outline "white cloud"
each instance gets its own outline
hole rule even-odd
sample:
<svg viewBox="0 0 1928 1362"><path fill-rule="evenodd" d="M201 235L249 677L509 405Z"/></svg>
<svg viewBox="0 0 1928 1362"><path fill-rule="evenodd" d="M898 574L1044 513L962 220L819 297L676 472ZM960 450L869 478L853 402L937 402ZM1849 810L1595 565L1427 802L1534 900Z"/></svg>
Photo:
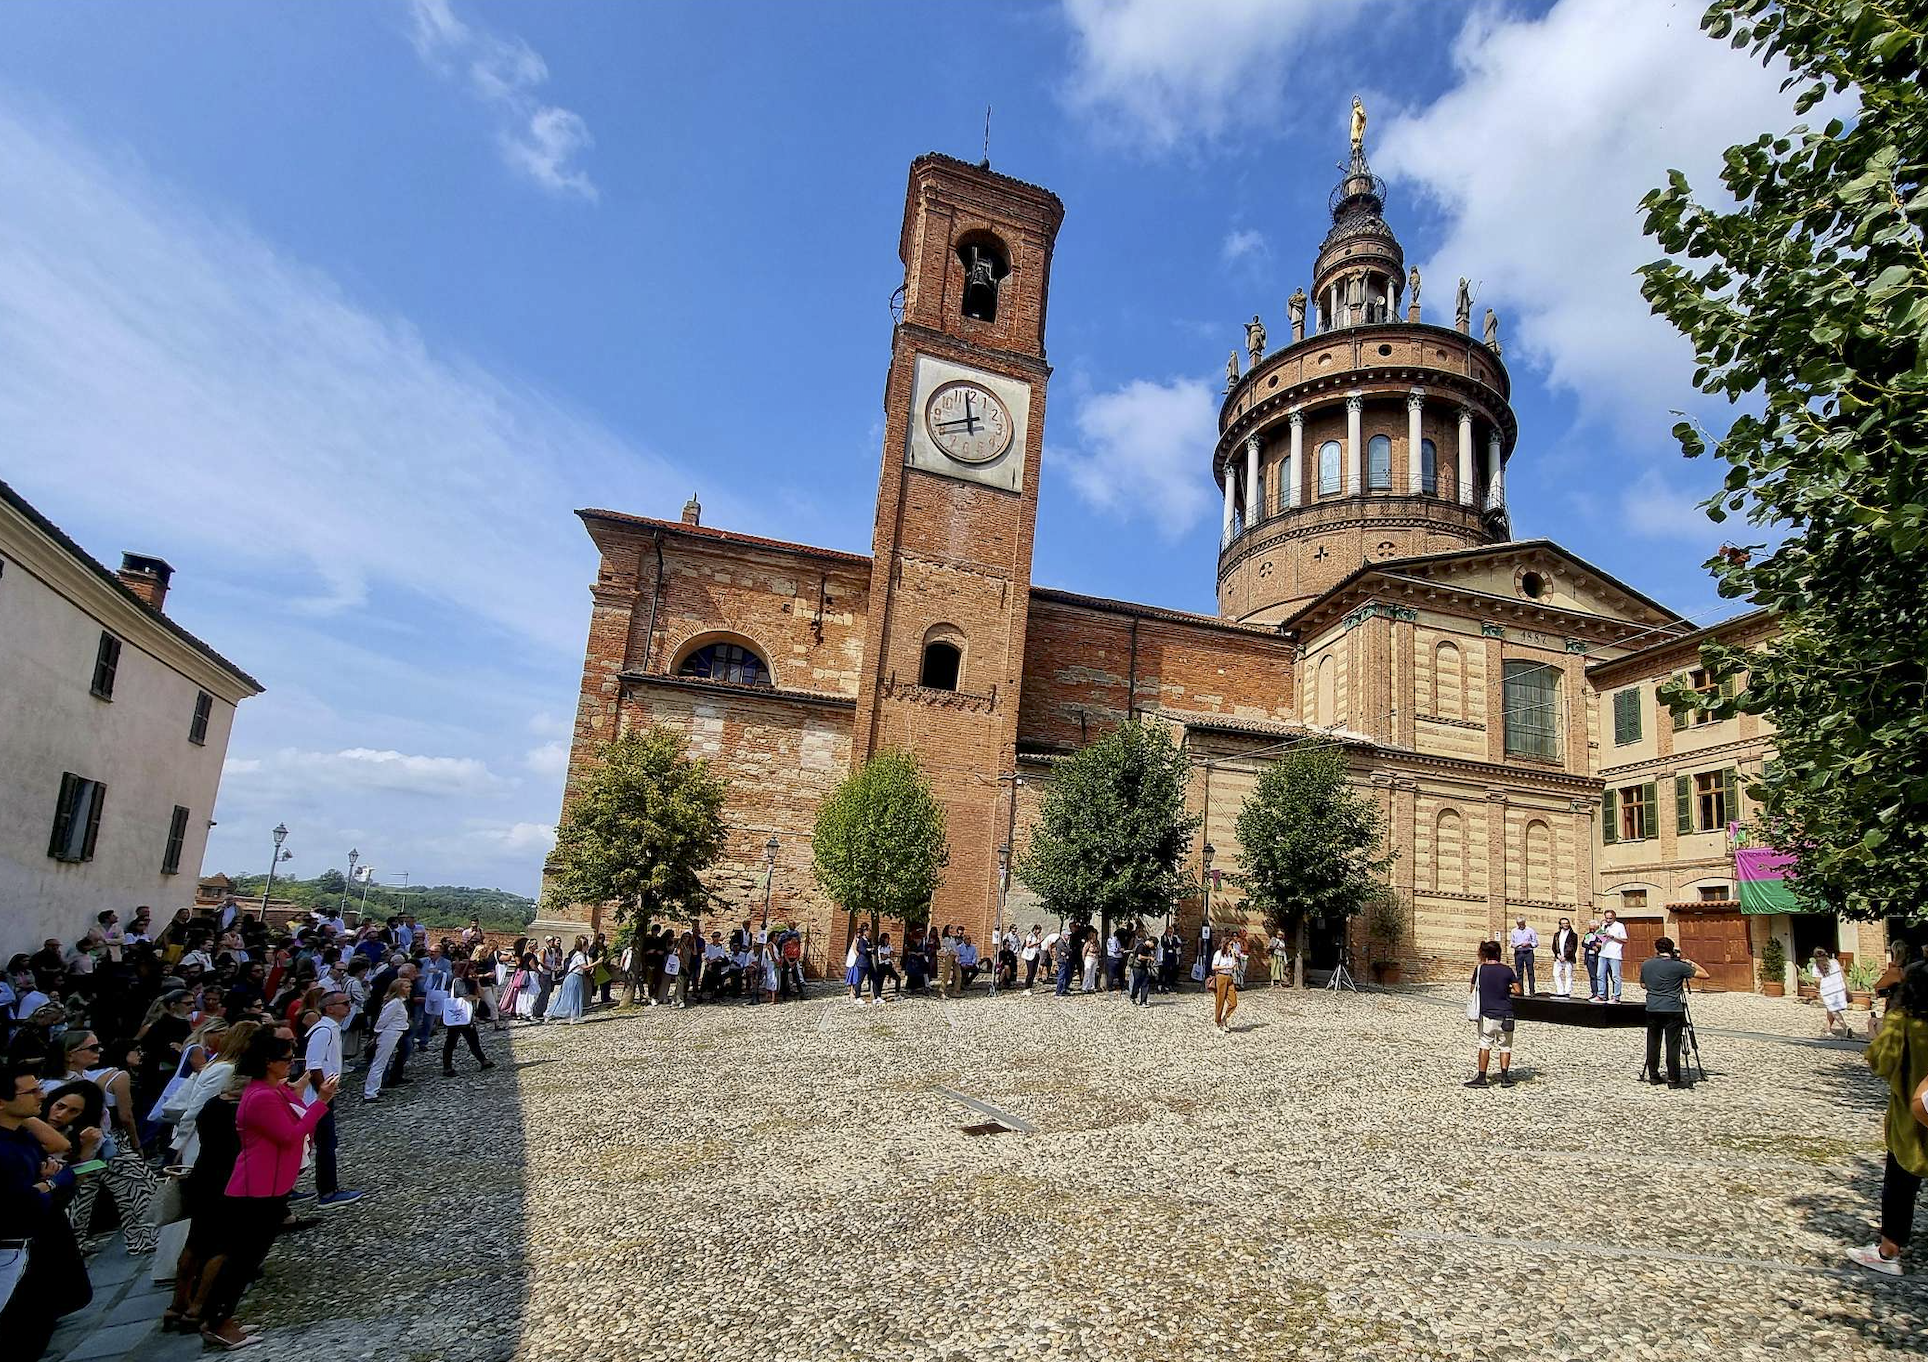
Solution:
<svg viewBox="0 0 1928 1362"><path fill-rule="evenodd" d="M565 740L554 740L529 750L524 757L524 766L537 776L555 778L567 773L571 745Z"/></svg>
<svg viewBox="0 0 1928 1362"><path fill-rule="evenodd" d="M535 736L546 738L568 737L572 731L572 725L568 719L547 711L543 711L532 714L527 724L529 733Z"/></svg>
<svg viewBox="0 0 1928 1362"><path fill-rule="evenodd" d="M599 193L587 173L575 166L576 158L594 143L585 121L573 111L542 102L534 93L550 76L544 59L517 36L503 36L457 18L449 0L410 0L412 23L410 38L421 60L442 75L464 79L470 92L498 119L497 142L506 163L552 193L594 201Z"/></svg>
<svg viewBox="0 0 1928 1362"><path fill-rule="evenodd" d="M1052 450L1052 458L1066 469L1078 494L1093 507L1122 519L1146 515L1164 538L1175 539L1191 528L1212 504L1213 485L1207 473L1215 438L1220 394L1210 382L1180 377L1164 383L1137 379L1114 391L1083 398L1073 419L1080 438L1077 450Z"/></svg>
<svg viewBox="0 0 1928 1362"><path fill-rule="evenodd" d="M1289 89L1305 100L1310 63L1288 59L1292 49L1317 31L1334 32L1359 22L1366 10L1384 19L1386 8L1302 0L1063 0L1063 11L1074 37L1074 66L1066 92L1067 102L1098 131L1160 152L1218 139L1240 128L1251 130L1280 123ZM1330 92L1331 82L1320 78L1310 88Z"/></svg>
<svg viewBox="0 0 1928 1362"><path fill-rule="evenodd" d="M1789 98L1777 91L1779 75L1697 31L1697 9L1658 0L1564 0L1539 19L1507 19L1483 7L1468 20L1453 48L1457 84L1428 106L1391 118L1373 149L1374 168L1431 196L1444 214L1443 239L1424 269L1431 321L1448 318L1457 277L1466 275L1476 287L1474 326L1488 305L1499 310L1510 362L1526 361L1578 398L1585 416L1613 419L1629 434L1661 435L1688 398L1692 351L1668 325L1650 314L1632 271L1660 253L1641 233L1638 200L1674 167L1684 171L1702 195L1719 195L1717 174L1724 147L1793 123Z"/></svg>
<svg viewBox="0 0 1928 1362"><path fill-rule="evenodd" d="M1619 518L1632 532L1648 538L1682 540L1711 547L1721 542L1725 535L1723 527L1709 519L1701 504L1713 490L1681 486L1657 468L1650 467L1622 489L1620 495Z"/></svg>
<svg viewBox="0 0 1928 1362"><path fill-rule="evenodd" d="M1222 243L1221 256L1224 263L1231 265L1246 259L1263 257L1269 249L1266 237L1256 229L1238 228L1229 232Z"/></svg>
<svg viewBox="0 0 1928 1362"><path fill-rule="evenodd" d="M519 854L538 853L545 856L555 846L556 830L553 825L530 822L518 822L508 825L475 827L469 834L471 838L503 854Z"/></svg>
<svg viewBox="0 0 1928 1362"><path fill-rule="evenodd" d="M436 797L470 798L498 794L507 786L478 758L408 754L387 749L351 748L330 752L286 747L260 758L231 759L224 763L224 778L251 784L261 782L271 789L329 787L345 791L402 793Z"/></svg>
<svg viewBox="0 0 1928 1362"><path fill-rule="evenodd" d="M328 278L289 259L241 225L208 217L124 161L106 162L62 131L22 118L0 102L0 418L11 482L60 518L85 518L134 544L158 525L211 527L217 533L172 536L168 553L187 583L222 583L276 595L278 611L330 614L363 606L379 586L395 587L571 657L582 649L581 590L595 559L570 510L603 501L616 486L628 500L669 507L690 481L547 396L484 372L458 355L434 353L408 322L358 306ZM235 655L275 686L269 660ZM367 615L352 627L357 636L383 623Z"/></svg>

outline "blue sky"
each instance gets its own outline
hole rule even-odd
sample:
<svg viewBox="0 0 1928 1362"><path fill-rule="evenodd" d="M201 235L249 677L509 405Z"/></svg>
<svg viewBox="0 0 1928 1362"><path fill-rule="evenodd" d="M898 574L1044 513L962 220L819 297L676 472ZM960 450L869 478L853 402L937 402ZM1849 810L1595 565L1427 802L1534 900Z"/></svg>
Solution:
<svg viewBox="0 0 1928 1362"><path fill-rule="evenodd" d="M1224 359L1255 310L1284 337L1284 297L1308 280L1355 90L1371 109L1367 149L1392 186L1387 216L1424 275L1428 320L1445 320L1457 274L1499 311L1523 434L1507 476L1516 534L1549 537L1699 620L1725 613L1698 565L1722 536L1694 509L1716 472L1680 459L1666 432L1690 394L1691 356L1642 305L1629 269L1650 257L1634 204L1673 165L1711 190L1721 147L1793 121L1772 76L1697 33L1699 5L1623 0L1465 6L1409 0L1345 6L1296 0L1074 0L1026 5L482 3L478 0L80 5L14 0L0 24L0 473L105 561L127 548L166 556L179 570L170 612L268 685L239 714L206 869L256 870L274 822L289 824L297 874L342 864L351 843L384 875L534 890L556 816L596 559L571 511L587 504L671 517L695 490L710 524L864 552L868 546L906 165L926 149L976 158L988 102L996 168L1054 189L1067 204L1050 299L1051 387L1035 576L1041 584L1211 611L1217 497L1207 468Z"/></svg>

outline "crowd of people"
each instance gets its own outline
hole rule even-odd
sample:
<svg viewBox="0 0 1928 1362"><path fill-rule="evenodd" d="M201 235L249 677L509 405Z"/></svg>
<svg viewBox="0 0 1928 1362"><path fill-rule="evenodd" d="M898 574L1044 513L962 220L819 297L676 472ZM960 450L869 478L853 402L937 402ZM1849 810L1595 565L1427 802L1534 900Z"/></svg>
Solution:
<svg viewBox="0 0 1928 1362"><path fill-rule="evenodd" d="M236 1317L276 1238L313 1229L328 1212L364 1196L341 1182L337 1116L347 1069L361 1068L363 1102L374 1102L413 1082L406 1065L443 1025L443 1074L452 1076L458 1043L485 1069L494 1067L477 1033L482 1023L504 1024L497 1009L499 961L477 922L453 936L437 937L407 915L351 927L339 914L321 912L276 929L230 900L217 908L179 911L160 924L142 907L125 922L108 910L69 948L56 939L9 961L0 988L6 1074L0 1110L0 1286L6 1289L0 1324L11 1357L38 1357L59 1319L92 1299L86 1261L117 1228L130 1255L166 1255L175 1289L161 1327L200 1335L210 1350L246 1349L257 1336ZM560 988L549 1016L580 1010L585 972L545 946L533 968ZM313 1190L296 1190L310 1171Z"/></svg>

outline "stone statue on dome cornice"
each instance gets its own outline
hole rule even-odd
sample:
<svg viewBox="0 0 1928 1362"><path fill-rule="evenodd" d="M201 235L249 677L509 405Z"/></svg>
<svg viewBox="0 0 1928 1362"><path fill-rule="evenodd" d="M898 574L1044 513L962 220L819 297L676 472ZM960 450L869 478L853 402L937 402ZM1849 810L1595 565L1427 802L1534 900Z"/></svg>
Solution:
<svg viewBox="0 0 1928 1362"><path fill-rule="evenodd" d="M1484 321L1484 344L1496 354L1500 354L1500 348L1498 321L1496 313L1491 307L1485 310Z"/></svg>
<svg viewBox="0 0 1928 1362"><path fill-rule="evenodd" d="M1226 368L1226 393L1231 392L1238 384L1240 376L1238 352L1235 348L1228 357Z"/></svg>
<svg viewBox="0 0 1928 1362"><path fill-rule="evenodd" d="M1471 295L1468 280L1464 277L1459 277L1455 307L1455 326L1463 334L1470 334Z"/></svg>
<svg viewBox="0 0 1928 1362"><path fill-rule="evenodd" d="M1253 367L1257 366L1264 352L1266 340L1266 330L1259 315L1255 314L1251 322L1245 324L1246 345Z"/></svg>
<svg viewBox="0 0 1928 1362"><path fill-rule="evenodd" d="M1290 321L1292 340L1297 341L1304 338L1307 297L1303 288L1296 288L1287 301L1287 308Z"/></svg>
<svg viewBox="0 0 1928 1362"><path fill-rule="evenodd" d="M1416 265L1409 268L1409 284L1410 306L1416 311L1419 306L1421 291L1421 273Z"/></svg>

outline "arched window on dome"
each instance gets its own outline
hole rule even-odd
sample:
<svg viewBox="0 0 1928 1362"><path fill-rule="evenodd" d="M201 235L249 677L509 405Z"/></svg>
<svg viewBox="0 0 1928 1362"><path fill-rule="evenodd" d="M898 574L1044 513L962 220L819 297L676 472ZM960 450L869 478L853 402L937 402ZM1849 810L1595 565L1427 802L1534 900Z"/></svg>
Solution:
<svg viewBox="0 0 1928 1362"><path fill-rule="evenodd" d="M1421 492L1426 495L1438 495L1437 450L1433 440L1423 439L1421 443Z"/></svg>
<svg viewBox="0 0 1928 1362"><path fill-rule="evenodd" d="M1389 437L1382 435L1375 435L1368 440L1367 485L1369 490L1391 490L1391 445Z"/></svg>
<svg viewBox="0 0 1928 1362"><path fill-rule="evenodd" d="M733 642L719 641L696 649L686 656L678 669L678 676L706 679L750 686L772 686L773 679L767 662L749 647Z"/></svg>
<svg viewBox="0 0 1928 1362"><path fill-rule="evenodd" d="M1327 441L1320 446L1318 458L1318 494L1322 496L1335 495L1341 491L1341 447L1337 441Z"/></svg>

